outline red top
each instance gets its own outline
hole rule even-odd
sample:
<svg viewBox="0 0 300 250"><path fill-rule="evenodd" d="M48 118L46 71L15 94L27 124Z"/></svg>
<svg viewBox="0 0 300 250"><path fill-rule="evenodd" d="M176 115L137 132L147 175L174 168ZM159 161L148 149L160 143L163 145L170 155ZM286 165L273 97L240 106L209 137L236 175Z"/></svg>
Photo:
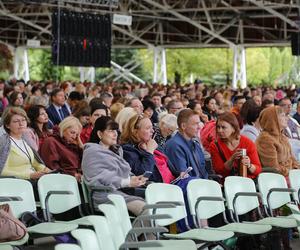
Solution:
<svg viewBox="0 0 300 250"><path fill-rule="evenodd" d="M224 155L226 159L226 161L230 159L230 158L237 149L241 149L242 148L246 149L246 153L249 158L250 158L251 164L255 165L256 169L254 173L250 173L249 170L247 177L252 178L256 178L261 171L261 165L256 148L255 144L249 139L241 134L239 144L234 150L230 150L226 145L226 144L219 139L217 139L218 141L219 146ZM224 163L219 153L219 151L215 143L215 141L213 141L210 145L210 150L212 161L213 166L216 173L221 175L225 178L227 176L231 175L231 171L225 168ZM233 167L236 168L238 167L238 162L235 162Z"/></svg>
<svg viewBox="0 0 300 250"><path fill-rule="evenodd" d="M88 125L88 126L82 129L80 136L82 143L84 144L88 142L89 142L91 134L93 129L91 125Z"/></svg>

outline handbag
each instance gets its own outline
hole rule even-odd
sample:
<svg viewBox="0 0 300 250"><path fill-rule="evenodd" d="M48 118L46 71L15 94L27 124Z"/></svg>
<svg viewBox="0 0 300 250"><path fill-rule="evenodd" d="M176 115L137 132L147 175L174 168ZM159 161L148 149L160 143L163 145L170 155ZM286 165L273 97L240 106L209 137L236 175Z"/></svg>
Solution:
<svg viewBox="0 0 300 250"><path fill-rule="evenodd" d="M22 239L26 234L27 232L26 226L20 221L16 218L14 216L9 206L9 204L2 204L4 205L0 205L0 242L14 241Z"/></svg>

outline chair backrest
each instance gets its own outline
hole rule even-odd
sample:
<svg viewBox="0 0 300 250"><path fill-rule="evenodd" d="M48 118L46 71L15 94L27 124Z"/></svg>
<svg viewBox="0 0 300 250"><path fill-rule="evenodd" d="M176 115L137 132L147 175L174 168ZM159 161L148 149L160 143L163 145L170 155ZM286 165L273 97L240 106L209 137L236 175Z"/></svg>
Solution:
<svg viewBox="0 0 300 250"><path fill-rule="evenodd" d="M110 229L107 218L103 216L95 215L91 215L93 216L88 216L86 217L93 227L95 231L98 241L98 245L100 250L116 250L115 244L113 241L112 235ZM119 228L118 231L116 232L119 232Z"/></svg>
<svg viewBox="0 0 300 250"><path fill-rule="evenodd" d="M76 178L70 175L60 174L48 174L41 177L38 182L38 189L41 206L42 209L46 209L46 205L45 201L49 191L68 191L73 193L69 194L51 195L49 199L49 213L56 214L61 213L69 210L80 205L81 205L80 192L79 194L78 184Z"/></svg>
<svg viewBox="0 0 300 250"><path fill-rule="evenodd" d="M89 190L84 180L84 176L82 176L81 181L81 186L83 194L84 202L84 203L88 204L89 202L89 197L88 199L89 195Z"/></svg>
<svg viewBox="0 0 300 250"><path fill-rule="evenodd" d="M198 203L197 212L195 206L199 198L204 197L223 197L221 188L218 182L212 180L200 179L193 179L188 183L187 188L187 192L188 198L189 208L191 215L195 216L197 214L197 219L208 219L212 217L225 211L224 201L209 201L203 200Z"/></svg>
<svg viewBox="0 0 300 250"><path fill-rule="evenodd" d="M234 210L233 205L233 201L236 194L240 192L246 192L255 193L256 189L254 181L251 179L246 177L234 176L229 176L225 178L224 186L226 199L228 208L233 211ZM258 197L241 196L236 199L236 211L237 215L241 215L246 213L258 207L259 205L259 201Z"/></svg>
<svg viewBox="0 0 300 250"><path fill-rule="evenodd" d="M80 246L82 250L100 250L98 243L98 240L96 235L95 232L89 229L77 229L71 232L71 233L74 238L78 241Z"/></svg>
<svg viewBox="0 0 300 250"><path fill-rule="evenodd" d="M82 248L75 244L69 244L63 243L65 244L59 244L55 246L55 250L83 250Z"/></svg>
<svg viewBox="0 0 300 250"><path fill-rule="evenodd" d="M121 226L121 222L122 218L120 218L117 208L114 205L110 204L102 204L98 206L99 210L103 212L107 220L107 224L114 243L115 249L119 249L121 245L125 242L125 237Z"/></svg>
<svg viewBox="0 0 300 250"><path fill-rule="evenodd" d="M294 170L290 170L289 173L290 186L296 190L296 192L293 192L293 199L299 203L299 198L298 194L300 187L300 169L292 169Z"/></svg>
<svg viewBox="0 0 300 250"><path fill-rule="evenodd" d="M25 212L34 212L36 211L36 207L33 190L32 184L29 181L21 179L11 178L1 178L0 181L0 196L16 196L21 198L23 200L19 201L14 201L2 202L4 203L8 203L10 206L15 216L18 218Z"/></svg>
<svg viewBox="0 0 300 250"><path fill-rule="evenodd" d="M146 189L145 194L147 204L155 204L161 202L179 202L184 204L184 197L181 188L175 185L162 183L153 183L148 185ZM180 206L176 206L175 208L165 208L157 209L155 214L168 214L173 218L167 219L163 219L155 220L156 224L160 226L164 226L169 225L177 221L186 217L187 216L186 209L184 205ZM153 213L153 210L150 210L150 213Z"/></svg>
<svg viewBox="0 0 300 250"><path fill-rule="evenodd" d="M258 177L258 182L259 190L262 195L262 199L263 205L267 206L267 196L271 188L286 188L288 187L284 176L279 174L273 173L261 173ZM270 195L270 205L269 209L275 209L280 207L290 202L291 201L290 194L291 193L285 192L275 192Z"/></svg>
<svg viewBox="0 0 300 250"><path fill-rule="evenodd" d="M121 195L112 194L108 195L109 201L110 199L117 210L121 218L122 218L121 223L122 228L125 238L127 234L132 228L132 225L130 219L130 218L126 204L125 200L124 199Z"/></svg>

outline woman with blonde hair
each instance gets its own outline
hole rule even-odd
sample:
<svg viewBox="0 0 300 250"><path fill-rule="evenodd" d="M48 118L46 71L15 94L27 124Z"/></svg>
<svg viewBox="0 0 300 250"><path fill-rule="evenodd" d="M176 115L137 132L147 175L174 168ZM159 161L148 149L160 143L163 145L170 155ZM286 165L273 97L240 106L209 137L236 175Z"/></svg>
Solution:
<svg viewBox="0 0 300 250"><path fill-rule="evenodd" d="M82 129L82 125L78 119L72 116L69 116L62 121L55 130L52 136L46 138L40 149L40 153L42 158L50 169L56 170L63 173L73 175L79 182L81 179L81 165L82 151L83 145L80 138L80 133Z"/></svg>
<svg viewBox="0 0 300 250"><path fill-rule="evenodd" d="M115 120L120 111L125 107L125 105L121 103L117 102L117 103L112 104L110 108L111 113L111 117L114 121Z"/></svg>
<svg viewBox="0 0 300 250"><path fill-rule="evenodd" d="M119 130L122 132L127 123L133 116L137 115L137 113L134 108L129 107L125 107L119 112L115 119L115 120L119 125Z"/></svg>
<svg viewBox="0 0 300 250"><path fill-rule="evenodd" d="M128 120L128 121L121 135L122 146L124 153L124 159L128 162L131 167L131 171L138 176L143 175L146 171L153 172L149 178L150 181L159 182L163 182L170 183L178 174L175 169L170 169L168 163L168 158L161 152L157 150L158 145L154 139L152 139L153 133L153 127L150 119L146 117L137 114Z"/></svg>

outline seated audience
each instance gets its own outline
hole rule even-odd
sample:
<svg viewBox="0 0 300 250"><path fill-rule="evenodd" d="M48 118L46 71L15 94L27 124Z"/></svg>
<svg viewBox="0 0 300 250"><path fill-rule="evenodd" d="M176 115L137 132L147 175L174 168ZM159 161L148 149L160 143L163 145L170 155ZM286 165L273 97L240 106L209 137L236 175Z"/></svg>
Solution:
<svg viewBox="0 0 300 250"><path fill-rule="evenodd" d="M209 117L208 118L209 121L213 119L214 120L218 119L217 118L217 107L216 100L212 97L208 96L210 97L206 97L204 101L203 112L205 114Z"/></svg>
<svg viewBox="0 0 300 250"><path fill-rule="evenodd" d="M184 175L188 167L192 167L193 169L190 173L191 176L202 178L207 178L208 174L205 168L205 160L204 155L199 142L197 140L198 133L200 128L199 124L200 120L199 115L194 111L190 109L184 109L179 112L177 122L178 127L178 131L172 138L167 141L165 148L165 152L171 162L174 166L177 171Z"/></svg>
<svg viewBox="0 0 300 250"><path fill-rule="evenodd" d="M7 133L0 137L0 150L1 154L0 167L0 172L2 176L14 176L22 179L37 180L43 175L51 171L45 166L43 161L39 155L29 142L23 137L23 133L27 130L28 118L24 110L20 108L16 107L8 107L4 112L2 116L2 120L4 128Z"/></svg>
<svg viewBox="0 0 300 250"><path fill-rule="evenodd" d="M19 92L15 91L14 92L13 91L9 97L9 100L10 106L15 107L23 107L24 103L23 95Z"/></svg>
<svg viewBox="0 0 300 250"><path fill-rule="evenodd" d="M234 114L230 112L225 112L219 116L216 123L216 127L217 139L210 144L210 152L213 166L216 172L224 177L234 175L239 175L239 166L240 162L247 167L247 176L250 178L256 178L261 171L261 165L258 156L255 144L251 140L244 136L240 135L240 131L238 122ZM246 149L246 156L242 156L242 149Z"/></svg>
<svg viewBox="0 0 300 250"><path fill-rule="evenodd" d="M34 143L36 143L38 147L37 146L38 150L43 143L45 139L46 138L52 134L50 130L48 128L48 116L45 107L40 105L35 105L30 107L27 113L28 116L30 120L30 126L35 136L36 134L37 142Z"/></svg>
<svg viewBox="0 0 300 250"><path fill-rule="evenodd" d="M126 107L121 110L120 111L116 117L115 120L119 125L119 129L121 133L125 128L127 126L127 122L134 116L137 114L136 110L130 107Z"/></svg>
<svg viewBox="0 0 300 250"><path fill-rule="evenodd" d="M83 128L81 133L80 136L81 139L83 144L87 143L89 141L91 133L93 129L95 123L98 118L102 116L107 116L108 114L108 109L104 104L100 103L92 103L93 99L90 103L90 114L89 123L87 126Z"/></svg>
<svg viewBox="0 0 300 250"><path fill-rule="evenodd" d="M176 116L172 114L168 114L167 112L162 112L164 113L160 113L159 117L159 121L158 126L154 126L154 135L153 139L157 142L158 146L162 148L163 149L168 138L170 138L173 133L177 130L177 118Z"/></svg>
<svg viewBox="0 0 300 250"><path fill-rule="evenodd" d="M148 118L151 119L153 114L155 110L155 104L150 100L147 99L142 101L143 107L143 115Z"/></svg>
<svg viewBox="0 0 300 250"><path fill-rule="evenodd" d="M142 176L144 175L136 176L132 175L130 166L123 157L123 149L117 144L118 130L118 124L111 118L107 116L103 116L98 118L93 129L89 143L85 144L83 153L82 164L82 168L84 179L88 186L94 187L101 186L108 186L113 189L112 193L123 196L127 204L128 210L132 212L136 215L140 214L145 203L140 197L126 194L119 188L130 187L134 188L144 185L147 179ZM100 203L108 203L107 192L95 192L94 196L92 197L95 208L97 208Z"/></svg>
<svg viewBox="0 0 300 250"><path fill-rule="evenodd" d="M51 93L50 97L51 99L51 105L47 108L47 112L49 119L50 123L49 124L50 128L51 128L55 125L59 124L62 120L70 115L70 111L69 111L65 102L65 98L64 91L61 89L54 89Z"/></svg>
<svg viewBox="0 0 300 250"><path fill-rule="evenodd" d="M118 114L125 106L124 104L117 102L113 104L112 104L110 108L111 116L113 120L115 120Z"/></svg>
<svg viewBox="0 0 300 250"><path fill-rule="evenodd" d="M257 148L261 163L264 168L272 168L276 171L285 176L288 176L289 170L300 167L299 163L297 162L292 153L292 150L287 137L283 134L284 130L287 126L287 121L288 119L283 109L283 108L276 106L265 108L260 114L259 121L262 131L258 137L256 141Z"/></svg>
<svg viewBox="0 0 300 250"><path fill-rule="evenodd" d="M123 129L121 136L122 147L124 152L124 159L128 162L131 167L131 171L137 176L142 175L145 171L149 171L153 173L148 180L159 182L163 181L161 175L159 171L156 167L154 156L154 152L158 146L154 139L152 139L153 131L153 127L151 122L149 118L143 117L136 114L128 120L127 124Z"/></svg>
<svg viewBox="0 0 300 250"><path fill-rule="evenodd" d="M53 170L57 170L62 173L71 175L75 177L79 182L81 178L81 163L82 151L83 145L80 138L80 134L82 126L78 119L72 116L66 118L59 124L58 129L55 129L53 135L45 139L43 144L41 145L40 152L42 158L48 167Z"/></svg>
<svg viewBox="0 0 300 250"><path fill-rule="evenodd" d="M247 137L252 141L255 142L260 132L261 128L259 122L259 118L258 120L261 111L261 107L257 106L250 106L247 112L243 118L244 125L241 131L241 135L243 135Z"/></svg>

